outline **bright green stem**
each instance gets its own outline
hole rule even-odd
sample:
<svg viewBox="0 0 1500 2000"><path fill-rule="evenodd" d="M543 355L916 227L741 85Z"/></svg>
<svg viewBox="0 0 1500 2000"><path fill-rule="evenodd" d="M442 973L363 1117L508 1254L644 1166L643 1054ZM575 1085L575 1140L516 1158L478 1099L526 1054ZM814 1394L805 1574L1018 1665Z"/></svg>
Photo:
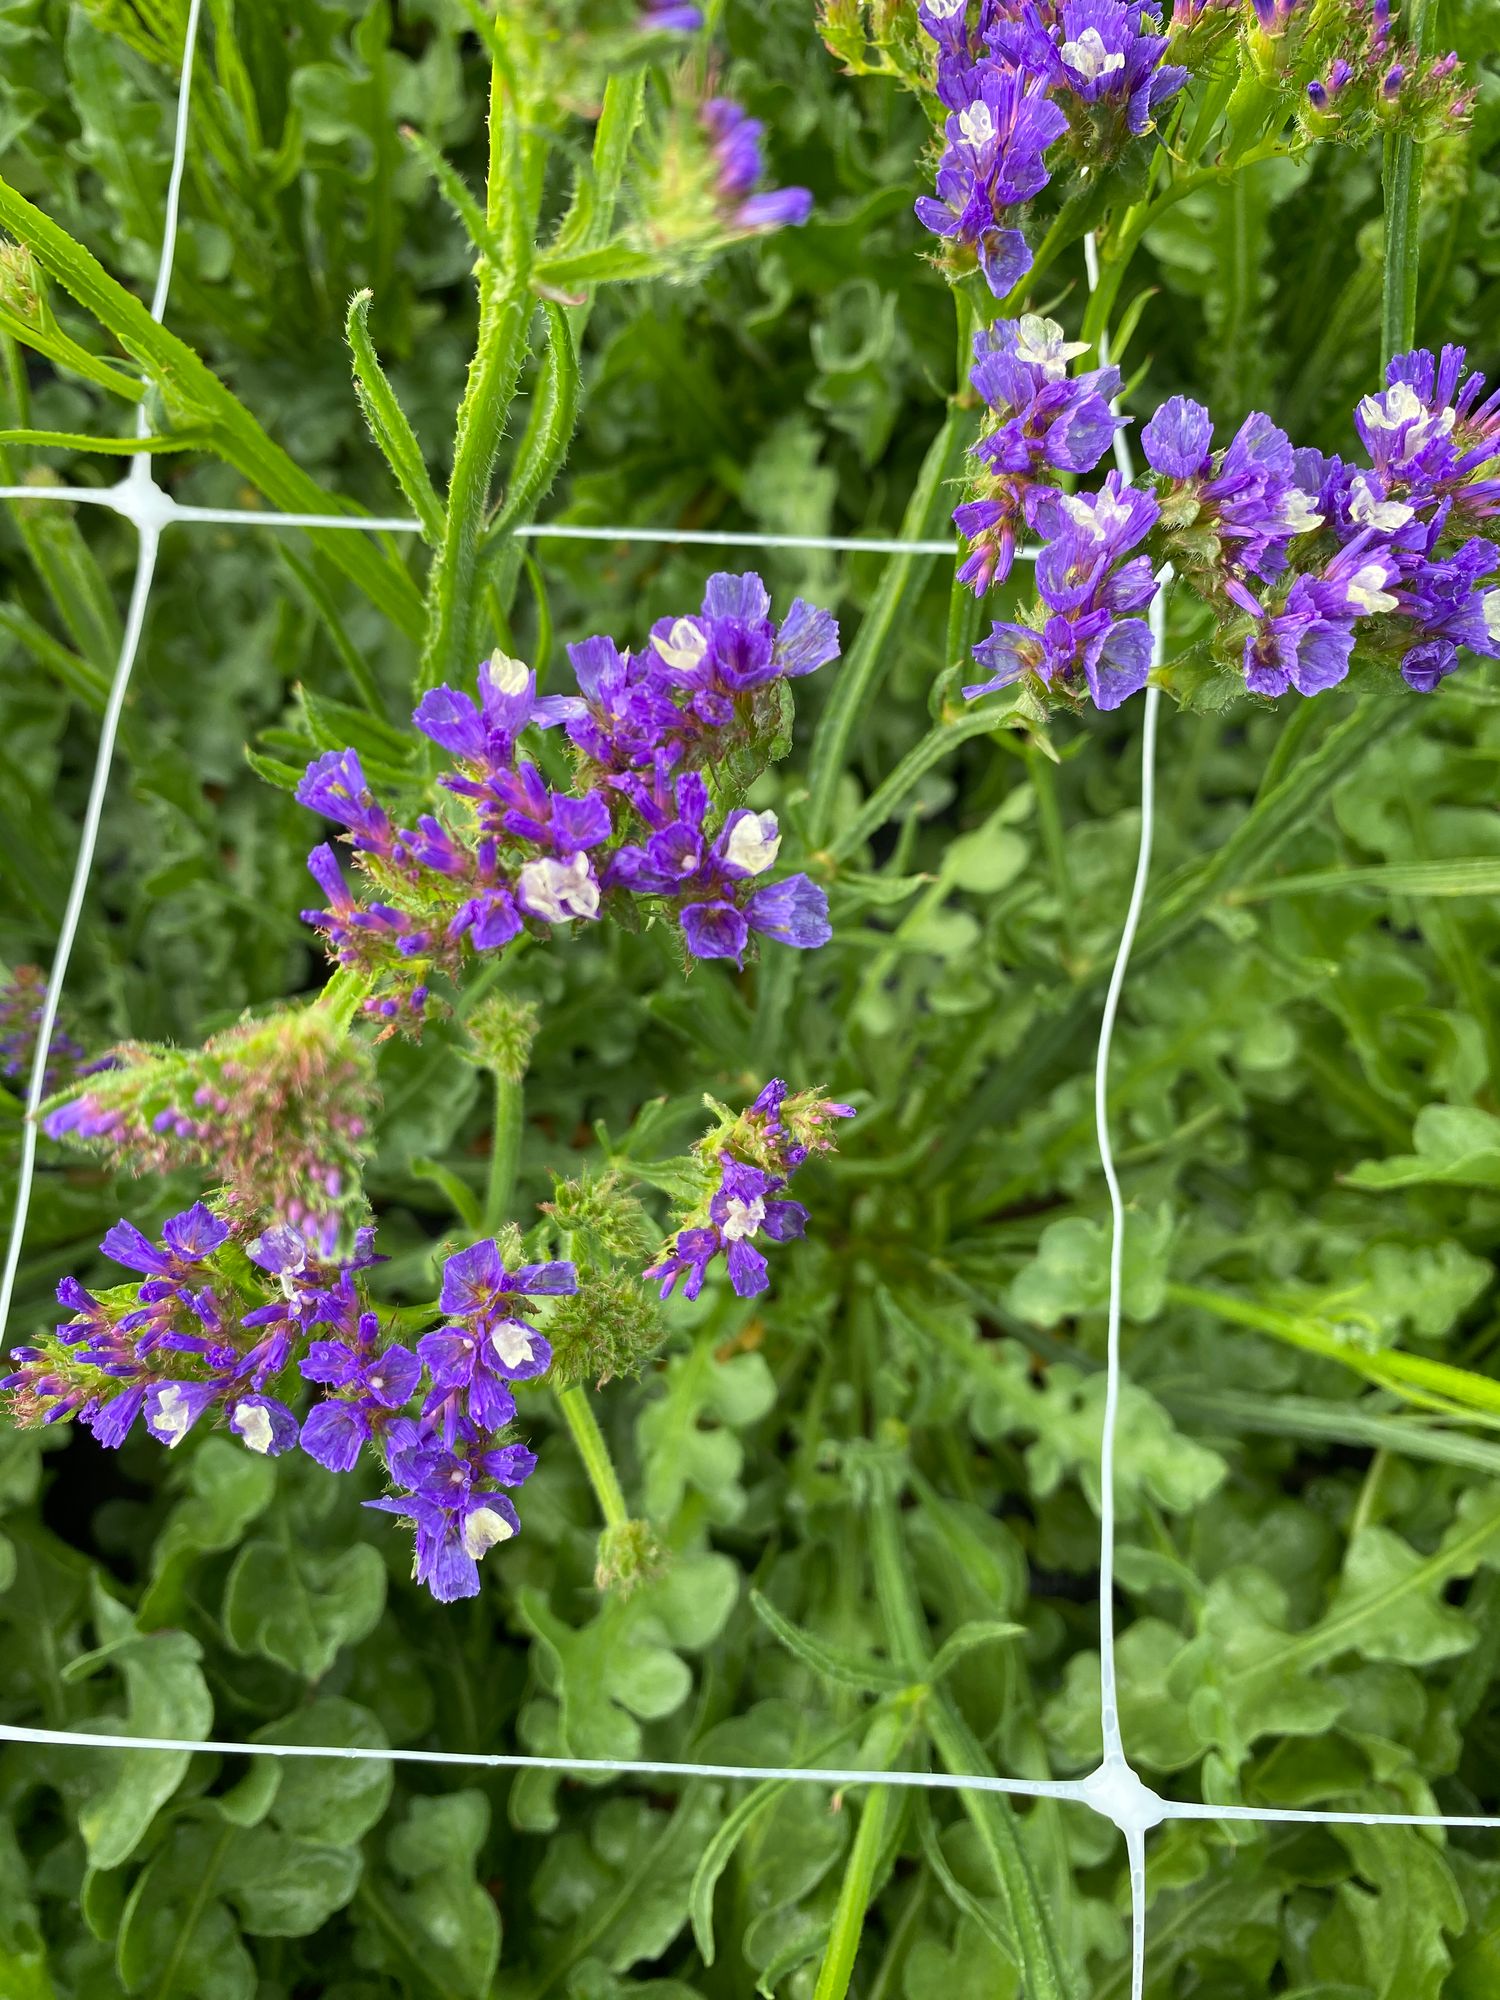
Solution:
<svg viewBox="0 0 1500 2000"><path fill-rule="evenodd" d="M1440 1361L1394 1349L1367 1351L1338 1338L1311 1322L1227 1293L1196 1286L1173 1283L1165 1288L1168 1303L1206 1312L1221 1320L1250 1328L1300 1350L1334 1362L1416 1405L1445 1414L1489 1422L1500 1416L1500 1384L1489 1377Z"/></svg>
<svg viewBox="0 0 1500 2000"><path fill-rule="evenodd" d="M1013 1810L1003 1795L962 1789L959 1795L999 1883L1009 1928L1019 1948L1026 2000L1071 2000L1072 1987L1028 1860L1021 1844ZM893 1495L880 1492L870 1506L870 1544L877 1592L893 1657L916 1682L929 1677L926 1634L906 1560ZM923 1713L936 1750L948 1771L956 1777L984 1775L988 1767L982 1747L952 1700L942 1689L932 1689Z"/></svg>
<svg viewBox="0 0 1500 2000"><path fill-rule="evenodd" d="M524 1083L496 1074L494 1124L487 1191L484 1212L484 1234L493 1236L506 1219L513 1199L519 1162L523 1117Z"/></svg>
<svg viewBox="0 0 1500 2000"><path fill-rule="evenodd" d="M607 1528L621 1528L628 1524L630 1517L624 1494L605 1439L596 1419L587 1393L577 1384L557 1392L557 1400L584 1465Z"/></svg>
<svg viewBox="0 0 1500 2000"><path fill-rule="evenodd" d="M892 1787L876 1783L866 1795L856 1836L848 1857L813 2000L844 2000L849 1990L864 1929L866 1913L878 1887L877 1878L886 1843L894 1800ZM876 1718L867 1746L880 1770L889 1770L899 1756L910 1733L911 1714L893 1710Z"/></svg>
<svg viewBox="0 0 1500 2000"><path fill-rule="evenodd" d="M1422 149L1409 135L1391 135L1385 139L1383 164L1384 230L1384 269L1382 303L1382 365L1414 346L1419 256ZM1411 18L1414 63L1426 58L1432 37L1433 0L1414 0Z"/></svg>

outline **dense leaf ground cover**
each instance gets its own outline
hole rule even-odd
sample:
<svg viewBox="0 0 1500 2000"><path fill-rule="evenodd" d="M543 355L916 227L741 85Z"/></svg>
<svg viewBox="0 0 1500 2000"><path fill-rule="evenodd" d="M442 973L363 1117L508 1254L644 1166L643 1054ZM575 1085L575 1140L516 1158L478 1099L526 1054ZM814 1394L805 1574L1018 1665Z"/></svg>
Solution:
<svg viewBox="0 0 1500 2000"><path fill-rule="evenodd" d="M416 1587L370 1471L333 1479L300 1453L258 1458L224 1429L102 1453L79 1424L0 1435L0 1702L8 1722L181 1737L1072 1777L1099 1758L1098 1516L1108 1212L1092 1127L1093 1042L1139 836L1139 707L1039 721L959 697L980 616L943 557L770 549L754 560L781 615L798 594L838 615L844 657L797 687L793 751L754 778L749 804L781 815L784 860L827 888L834 938L821 949L691 965L662 928L578 927L504 963L504 994L537 1010L520 1116L455 1018L380 1043L366 1192L380 1226L382 1305L430 1297L443 1256L550 1200L585 1273L653 1254L709 1093L738 1111L772 1075L828 1088L859 1116L797 1183L814 1219L751 1299L718 1279L663 1308L656 1349L588 1395L634 1521L598 1577L601 1493L547 1384L521 1385L520 1431L540 1454L516 1541L490 1551L480 1596L443 1606ZM1128 1201L1117 1606L1124 1740L1146 1781L1178 1799L1415 1812L1500 1813L1499 1036L1496 1019L1500 683L1473 659L1436 694L1334 691L1295 709L1241 698L1163 716L1156 870L1117 1040L1111 1101ZM576 1997L1128 1994L1125 1858L1114 1828L1080 1806L938 1792L86 1751L10 1743L0 1756L0 1995ZM798 0L728 1L687 57L765 121L775 181L812 189L812 219L730 248L674 245L671 279L559 266L542 295L581 360L581 412L565 465L522 514L564 522L832 536L943 535L976 419L947 284L911 208L931 182L926 112L886 75L842 73ZM426 557L414 542L176 526L166 534L63 1018L91 1055L128 1040L191 1046L324 981L304 863L316 824L277 778L350 740L393 786L424 776L411 689L472 674L469 657L421 666ZM344 319L352 295L441 492L476 324L473 247L436 184L430 147L483 187L489 64L468 12L443 0L209 0L168 323L322 491L379 513L408 512L354 393ZM1128 413L1196 394L1226 427L1260 407L1305 443L1348 451L1350 407L1379 381L1384 258L1379 143L1206 172L1129 247L1101 242ZM1498 1836L1202 1822L1152 1836L1147 1994L1473 2000L1500 1990ZM29 242L25 197L138 294L149 294L160 242L186 0L0 0L0 227ZM0 954L10 972L52 954L135 554L133 533L101 508L19 505L5 514ZM566 644L606 631L627 645L700 602L712 551L620 540L482 544L475 625L562 692ZM1416 333L1500 367L1500 104L1491 9L1440 0L1438 30L1479 89L1471 123L1424 148ZM126 438L133 422L110 333L9 251L0 278L4 429ZM93 1246L122 1213L152 1233L206 1190L201 1171L138 1179L44 1141L11 1337L50 1328L58 1279L110 1282ZM146 400L164 487L202 506L310 504L168 355ZM648 106L624 201L668 201L666 95L684 45L659 40L638 70L627 8L600 24L597 72L642 77ZM567 395L540 339L500 452L501 491ZM106 483L118 460L9 441L0 478ZM591 145L598 90L563 121L541 203L550 225ZM1088 306L1076 239L1038 276L1032 301L1076 329ZM640 1336L646 1308L629 1287L593 1306ZM0 1171L15 1176L21 1102L3 1096ZM494 1215L495 1158L519 1132L508 1215Z"/></svg>

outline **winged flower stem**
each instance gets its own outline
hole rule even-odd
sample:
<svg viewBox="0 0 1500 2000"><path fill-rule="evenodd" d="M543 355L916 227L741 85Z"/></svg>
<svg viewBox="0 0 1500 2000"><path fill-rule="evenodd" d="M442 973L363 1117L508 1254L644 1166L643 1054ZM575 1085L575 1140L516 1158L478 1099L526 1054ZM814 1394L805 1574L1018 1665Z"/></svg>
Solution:
<svg viewBox="0 0 1500 2000"><path fill-rule="evenodd" d="M1408 135L1390 135L1385 139L1382 174L1384 217L1384 262L1381 317L1382 367L1396 354L1410 350L1415 345L1415 322L1420 244L1420 204L1423 149ZM1431 0L1415 0L1412 19L1413 62L1421 62L1430 53L1435 9Z"/></svg>
<svg viewBox="0 0 1500 2000"><path fill-rule="evenodd" d="M503 264L482 250L478 260L479 330L456 426L453 465L440 542L428 589L426 638L418 675L419 689L431 688L466 661L478 594L479 554L495 463L526 353L534 300L531 288L534 234L531 194L536 184L536 143L528 107L517 102L514 82L496 62L492 67L490 107L490 170L486 222Z"/></svg>

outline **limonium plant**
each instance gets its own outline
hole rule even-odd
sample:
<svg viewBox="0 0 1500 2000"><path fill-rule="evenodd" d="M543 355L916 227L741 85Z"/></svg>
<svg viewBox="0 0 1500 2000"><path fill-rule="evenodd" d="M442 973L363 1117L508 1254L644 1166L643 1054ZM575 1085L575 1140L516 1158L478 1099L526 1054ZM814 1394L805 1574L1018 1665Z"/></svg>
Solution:
<svg viewBox="0 0 1500 2000"><path fill-rule="evenodd" d="M181 182L171 179L187 6L11 8L0 75L0 469L8 687L1 813L23 860L0 884L0 1180L25 1192L0 1405L0 1731L11 1821L0 1966L25 1993L681 1994L1302 1995L1467 2000L1492 1976L1500 1526L1492 1369L1500 1086L1492 785L1500 584L1494 33L1468 0L460 0L201 8ZM171 187L178 262L148 310ZM1118 1747L1147 1789L1095 1783ZM1101 1099L1125 1215L1098 1155ZM1330 1817L1263 1840L1264 1815Z"/></svg>

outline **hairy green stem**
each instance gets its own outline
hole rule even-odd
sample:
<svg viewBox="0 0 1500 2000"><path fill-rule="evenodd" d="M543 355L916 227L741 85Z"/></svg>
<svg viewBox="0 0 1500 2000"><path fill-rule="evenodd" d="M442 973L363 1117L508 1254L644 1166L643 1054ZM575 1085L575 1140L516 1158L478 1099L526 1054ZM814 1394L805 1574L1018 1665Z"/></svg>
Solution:
<svg viewBox="0 0 1500 2000"><path fill-rule="evenodd" d="M628 1524L630 1516L623 1490L605 1439L596 1419L588 1395L579 1384L557 1391L556 1398L583 1463L607 1528L622 1528Z"/></svg>
<svg viewBox="0 0 1500 2000"><path fill-rule="evenodd" d="M484 1234L492 1237L506 1219L514 1197L519 1161L523 1120L524 1084L496 1072L494 1076L494 1123L486 1198L484 1208Z"/></svg>

